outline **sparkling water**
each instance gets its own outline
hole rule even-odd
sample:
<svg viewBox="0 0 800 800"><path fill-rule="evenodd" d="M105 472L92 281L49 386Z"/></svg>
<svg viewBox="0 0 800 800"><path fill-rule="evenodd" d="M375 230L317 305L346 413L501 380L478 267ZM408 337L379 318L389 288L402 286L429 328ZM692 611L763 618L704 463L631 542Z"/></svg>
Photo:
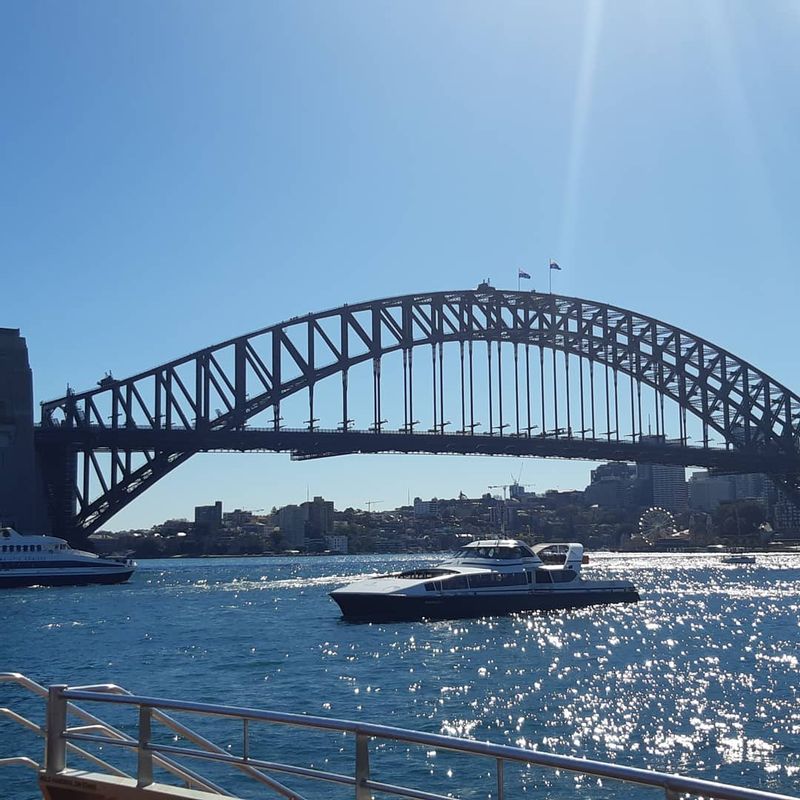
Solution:
<svg viewBox="0 0 800 800"><path fill-rule="evenodd" d="M118 683L135 693L361 720L666 771L800 795L800 555L758 555L756 565L724 565L718 555L644 555L592 554L585 577L633 579L642 602L577 610L431 623L356 624L344 622L328 592L353 578L437 561L435 556L379 556L144 560L129 583L117 586L1 590L0 670L22 672L42 684ZM372 778L460 797L488 798L496 795L493 760L463 757L413 746L372 744ZM251 756L353 774L353 738L253 725ZM581 797L664 797L657 791L544 770L506 766L508 796ZM6 719L0 719L0 758L24 754L42 761L43 742ZM0 794L9 800L38 798L33 771L0 767ZM191 765L244 797L272 797L272 793L229 770ZM197 726L232 753L241 753L241 726L205 719ZM8 684L0 684L0 702L43 722L43 704ZM285 781L307 797L352 797L352 791L292 779Z"/></svg>

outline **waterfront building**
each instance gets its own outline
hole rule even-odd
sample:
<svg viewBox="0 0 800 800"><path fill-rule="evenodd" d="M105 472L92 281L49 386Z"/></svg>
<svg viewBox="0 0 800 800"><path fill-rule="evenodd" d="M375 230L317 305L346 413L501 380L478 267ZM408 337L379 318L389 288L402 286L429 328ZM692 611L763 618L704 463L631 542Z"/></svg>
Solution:
<svg viewBox="0 0 800 800"><path fill-rule="evenodd" d="M223 515L223 520L226 526L233 527L241 527L253 521L253 513L250 511L240 509L236 509L231 512L225 512Z"/></svg>
<svg viewBox="0 0 800 800"><path fill-rule="evenodd" d="M291 549L297 549L305 547L305 527L306 519L305 510L297 505L287 505L278 510L278 524L283 540L284 546Z"/></svg>
<svg viewBox="0 0 800 800"><path fill-rule="evenodd" d="M709 513L714 511L721 503L733 501L736 497L736 489L731 475L713 475L706 471L697 471L692 474L688 483L688 493L689 507L693 510L701 511Z"/></svg>
<svg viewBox="0 0 800 800"><path fill-rule="evenodd" d="M418 497L414 497L414 517L428 517L440 515L440 504L438 499L434 498L428 501L424 501Z"/></svg>
<svg viewBox="0 0 800 800"><path fill-rule="evenodd" d="M208 532L217 532L222 526L222 502L218 501L213 505L195 507L195 526L204 528Z"/></svg>
<svg viewBox="0 0 800 800"><path fill-rule="evenodd" d="M623 462L608 462L591 471L591 482L584 492L584 499L587 504L607 508L623 508L632 506L637 504L637 493L635 489L636 469L633 465Z"/></svg>
<svg viewBox="0 0 800 800"><path fill-rule="evenodd" d="M756 500L766 505L768 505L774 492L773 485L766 475L758 473L752 473L748 474L737 474L731 476L734 486L736 500Z"/></svg>
<svg viewBox="0 0 800 800"><path fill-rule="evenodd" d="M774 516L775 528L780 531L787 531L800 532L800 507L791 502L786 496L780 493L774 507Z"/></svg>
<svg viewBox="0 0 800 800"><path fill-rule="evenodd" d="M325 536L325 542L327 549L337 553L346 554L348 553L348 538L346 535L336 534L330 534Z"/></svg>
<svg viewBox="0 0 800 800"><path fill-rule="evenodd" d="M325 501L321 496L316 496L312 501L308 501L301 504L301 508L304 512L306 524L306 538L311 539L321 539L325 536L333 532L334 510L334 503L331 501Z"/></svg>

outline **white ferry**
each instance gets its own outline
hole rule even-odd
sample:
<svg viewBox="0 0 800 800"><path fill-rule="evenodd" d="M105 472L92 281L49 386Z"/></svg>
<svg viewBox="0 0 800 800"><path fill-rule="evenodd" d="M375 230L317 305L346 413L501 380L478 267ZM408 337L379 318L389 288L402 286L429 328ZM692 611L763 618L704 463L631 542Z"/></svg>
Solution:
<svg viewBox="0 0 800 800"><path fill-rule="evenodd" d="M545 551L552 551L557 545L545 543L531 547L520 541L508 539L475 541L459 549L451 558L432 568L421 568L355 582L330 593L346 619L369 621L461 618L503 614L520 611L574 608L598 604L639 601L639 593L630 581L595 581L582 579L580 573L583 557L583 545L570 542L561 565L545 564Z"/></svg>
<svg viewBox="0 0 800 800"><path fill-rule="evenodd" d="M21 587L38 585L51 586L119 583L128 580L136 568L136 563L126 558L101 557L92 553L72 549L64 539L45 535L23 535L8 527L1 527L0 532L0 588Z"/></svg>

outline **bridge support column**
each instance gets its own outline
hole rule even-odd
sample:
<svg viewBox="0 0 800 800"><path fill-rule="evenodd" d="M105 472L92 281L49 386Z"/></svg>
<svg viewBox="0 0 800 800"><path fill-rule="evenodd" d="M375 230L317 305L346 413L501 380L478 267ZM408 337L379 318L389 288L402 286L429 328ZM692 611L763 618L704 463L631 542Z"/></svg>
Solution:
<svg viewBox="0 0 800 800"><path fill-rule="evenodd" d="M71 545L87 549L86 534L73 528L73 520L76 512L77 454L75 450L69 447L48 447L38 449L37 457L47 488L49 499L50 529L53 535L68 540Z"/></svg>
<svg viewBox="0 0 800 800"><path fill-rule="evenodd" d="M49 529L47 510L41 476L37 467L34 440L32 374L29 364L27 346L18 329L0 328L0 523L7 524L24 533L45 532Z"/></svg>

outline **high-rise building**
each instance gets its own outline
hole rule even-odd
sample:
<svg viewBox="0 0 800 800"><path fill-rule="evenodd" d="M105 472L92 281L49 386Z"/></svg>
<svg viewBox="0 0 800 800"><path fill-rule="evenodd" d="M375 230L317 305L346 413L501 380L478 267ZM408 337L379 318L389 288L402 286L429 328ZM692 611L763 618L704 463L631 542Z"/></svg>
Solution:
<svg viewBox="0 0 800 800"><path fill-rule="evenodd" d="M294 549L304 548L305 544L306 514L304 509L297 505L287 505L278 510L278 524L283 540L284 546Z"/></svg>
<svg viewBox="0 0 800 800"><path fill-rule="evenodd" d="M734 482L730 475L712 475L706 471L697 471L691 475L688 486L689 505L691 509L711 513L722 503L734 500L736 495Z"/></svg>
<svg viewBox="0 0 800 800"><path fill-rule="evenodd" d="M641 464L637 462L637 478L642 489L642 499L647 503L662 507L674 512L680 512L688 509L688 491L686 479L686 471L683 466L656 464ZM664 436L644 436L640 438L643 443L664 443Z"/></svg>
<svg viewBox="0 0 800 800"><path fill-rule="evenodd" d="M685 476L685 468L681 466L667 465L651 465L652 495L654 505L665 508L671 511L680 512L688 509L688 491Z"/></svg>
<svg viewBox="0 0 800 800"><path fill-rule="evenodd" d="M584 491L584 499L588 504L608 508L622 508L637 504L634 489L636 470L633 465L623 462L610 462L602 465L591 471L591 483Z"/></svg>
<svg viewBox="0 0 800 800"><path fill-rule="evenodd" d="M300 504L305 514L306 526L306 538L316 540L320 540L333 532L334 503L331 501L325 501L322 497L318 496L311 501Z"/></svg>

